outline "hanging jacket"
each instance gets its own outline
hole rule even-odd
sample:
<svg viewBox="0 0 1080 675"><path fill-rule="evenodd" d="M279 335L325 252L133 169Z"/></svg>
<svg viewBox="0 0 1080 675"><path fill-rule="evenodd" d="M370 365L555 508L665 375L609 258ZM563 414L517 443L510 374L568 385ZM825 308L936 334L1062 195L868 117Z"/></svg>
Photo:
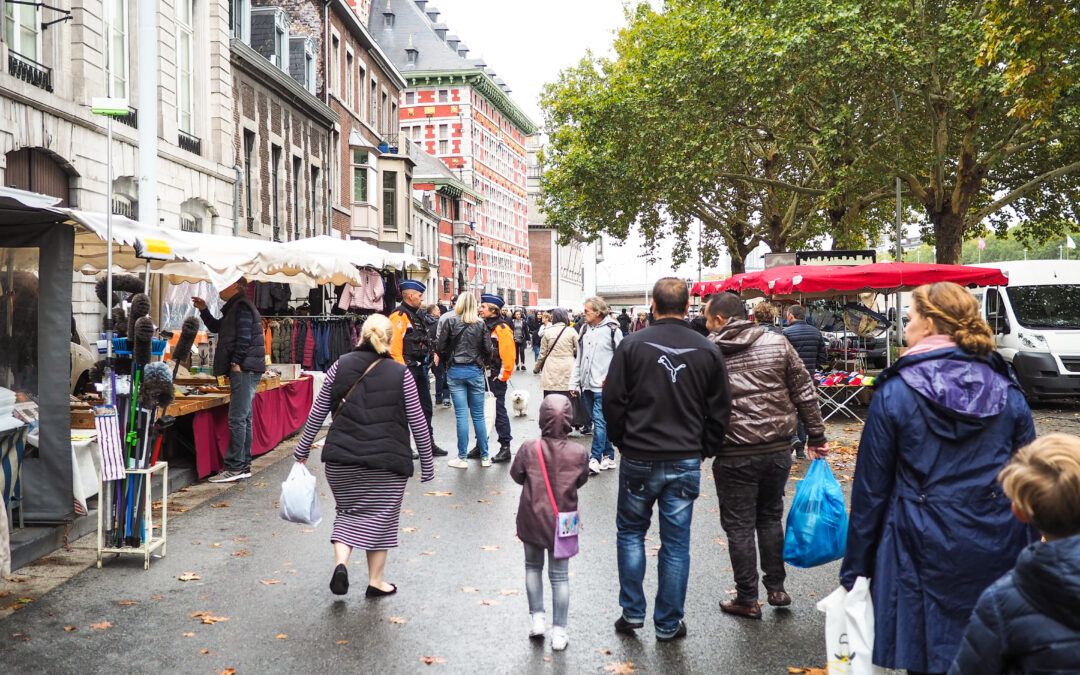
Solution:
<svg viewBox="0 0 1080 675"><path fill-rule="evenodd" d="M800 419L805 426L810 447L825 446L825 427L812 381L795 350L784 336L745 319L733 319L708 337L722 351L730 385L732 405L730 421L719 455L728 456L763 454L790 447L790 440L796 433Z"/></svg>
<svg viewBox="0 0 1080 675"><path fill-rule="evenodd" d="M554 500L562 513L578 510L578 489L588 481L588 455L584 447L567 439L573 414L570 400L564 395L551 394L541 402L539 420L542 437L540 441ZM537 440L531 440L522 444L515 455L509 471L511 479L523 486L516 517L517 536L523 542L547 549L554 549L556 519L537 454Z"/></svg>
<svg viewBox="0 0 1080 675"><path fill-rule="evenodd" d="M1038 537L1035 531L1016 520L996 478L1016 450L1035 439L1035 430L1029 407L1018 385L1010 378L1007 364L996 352L981 358L954 347L901 358L875 380L876 389L862 434L852 490L846 554L841 569L841 584L850 589L858 575L871 579L875 626L873 662L882 667L944 673L956 657L963 631L980 594L1013 566L1021 550Z"/></svg>
<svg viewBox="0 0 1080 675"><path fill-rule="evenodd" d="M958 656L949 671L949 675L977 675L1003 673L1060 673L1080 671L1080 534L1065 539L1031 544L1020 555L1014 568L985 591L979 599L964 636Z"/></svg>

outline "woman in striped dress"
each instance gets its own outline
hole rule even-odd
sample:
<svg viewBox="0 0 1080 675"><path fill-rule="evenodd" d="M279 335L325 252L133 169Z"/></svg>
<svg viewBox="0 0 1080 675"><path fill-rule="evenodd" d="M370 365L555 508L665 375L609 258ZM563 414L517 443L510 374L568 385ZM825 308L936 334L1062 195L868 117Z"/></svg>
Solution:
<svg viewBox="0 0 1080 675"><path fill-rule="evenodd" d="M387 317L375 313L362 326L360 345L330 366L293 457L302 464L307 461L311 446L327 414L333 411L333 419L322 453L325 474L337 506L331 541L336 564L329 587L334 594L343 595L349 590L347 564L353 547L366 550L369 576L366 597L392 595L398 588L382 579L388 550L398 546L399 519L406 481L413 474L410 429L420 455L422 483L434 479L431 439L413 378L405 367L388 356L394 328Z"/></svg>

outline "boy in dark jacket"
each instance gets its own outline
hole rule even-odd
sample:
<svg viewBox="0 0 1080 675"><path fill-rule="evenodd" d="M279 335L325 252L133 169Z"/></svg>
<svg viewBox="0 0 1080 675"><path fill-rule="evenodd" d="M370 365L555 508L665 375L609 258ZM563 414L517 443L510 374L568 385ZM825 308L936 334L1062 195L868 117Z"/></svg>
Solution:
<svg viewBox="0 0 1080 675"><path fill-rule="evenodd" d="M541 441L526 441L515 455L510 470L511 479L523 486L517 514L517 533L525 548L526 588L532 622L529 637L543 639L545 626L542 576L545 550L549 551L549 577L552 586L553 612L552 649L559 652L569 644L566 629L569 597L568 568L569 558L556 559L554 555L556 518L547 485L550 480L552 494L560 512L577 511L577 491L588 479L588 456L583 447L566 439L571 427L572 407L569 398L561 394L549 394L542 402L540 409ZM549 478L546 482L537 446L543 453L543 465Z"/></svg>
<svg viewBox="0 0 1080 675"><path fill-rule="evenodd" d="M993 675L1003 673L1080 673L1080 438L1064 434L1050 434L1019 450L998 478L1017 518L1041 531L1047 541L1030 544L1020 555L1014 568L985 591L979 598L964 636L958 656L949 671L950 675Z"/></svg>

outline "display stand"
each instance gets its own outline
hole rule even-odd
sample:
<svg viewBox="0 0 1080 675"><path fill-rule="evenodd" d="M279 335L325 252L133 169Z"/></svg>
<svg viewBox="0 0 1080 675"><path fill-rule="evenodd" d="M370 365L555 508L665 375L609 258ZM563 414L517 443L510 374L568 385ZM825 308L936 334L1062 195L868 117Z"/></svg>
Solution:
<svg viewBox="0 0 1080 675"><path fill-rule="evenodd" d="M856 421L860 421L859 417L848 405L866 388L862 385L830 385L828 386L817 386L815 389L823 416L823 421L827 421L831 417L839 413L846 415Z"/></svg>
<svg viewBox="0 0 1080 675"><path fill-rule="evenodd" d="M145 492L142 545L138 547L104 547L104 529L103 510L99 504L97 530L97 568L102 568L102 554L107 553L140 555L144 556L144 569L148 570L151 553L160 547L162 556L166 555L168 492L168 462L160 462L149 468L143 469L129 469L125 471L127 476L142 474L148 486ZM154 473L161 473L161 536L153 536L152 479ZM104 493L103 476L99 470L99 498Z"/></svg>

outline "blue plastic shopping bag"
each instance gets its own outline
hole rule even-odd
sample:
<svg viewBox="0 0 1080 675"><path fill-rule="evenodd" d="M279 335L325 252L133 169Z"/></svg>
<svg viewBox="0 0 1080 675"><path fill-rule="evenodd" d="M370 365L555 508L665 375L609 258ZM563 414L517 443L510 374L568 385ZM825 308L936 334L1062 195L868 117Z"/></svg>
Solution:
<svg viewBox="0 0 1080 675"><path fill-rule="evenodd" d="M798 483L792 505L787 518L784 551L784 560L795 566L804 568L818 566L843 557L845 552L848 520L842 488L824 459L813 460L803 480Z"/></svg>

